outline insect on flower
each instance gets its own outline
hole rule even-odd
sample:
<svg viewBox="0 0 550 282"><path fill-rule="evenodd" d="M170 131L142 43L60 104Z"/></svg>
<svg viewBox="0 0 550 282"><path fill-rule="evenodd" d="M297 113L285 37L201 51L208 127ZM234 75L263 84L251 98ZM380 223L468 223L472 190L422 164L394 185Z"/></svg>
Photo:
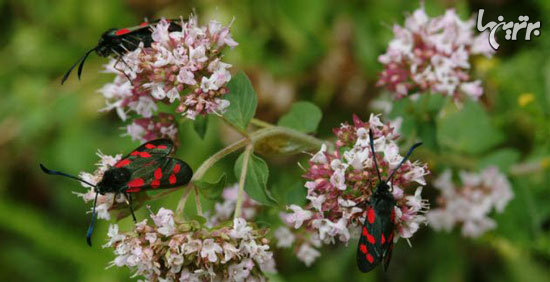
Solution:
<svg viewBox="0 0 550 282"><path fill-rule="evenodd" d="M385 181L382 180L377 162L374 148L372 131L369 131L370 145L373 156L373 158L379 181L367 209L367 215L362 226L356 259L360 271L364 272L368 272L374 269L384 258L384 269L387 270L391 257L393 246L393 236L395 225L395 208L396 202L392 193L391 181L394 174L409 157L415 149L423 143L416 143L411 147L406 155L397 166ZM386 184L390 181L390 185Z"/></svg>
<svg viewBox="0 0 550 282"><path fill-rule="evenodd" d="M75 176L70 175L62 172L50 170L40 164L41 169L48 174L65 176L82 182L93 187L96 193L92 213L92 219L87 234L87 242L91 247L91 237L97 215L96 210L96 206L98 194L112 193L119 194L124 194L127 200L134 222L136 221L132 205L132 193L148 190L172 188L187 184L190 180L192 175L192 171L188 164L181 160L169 156L174 146L173 142L168 139L158 139L146 143L140 146L129 154L124 157L112 167L106 170L101 180L95 185Z"/></svg>
<svg viewBox="0 0 550 282"><path fill-rule="evenodd" d="M77 64L79 64L78 71L78 78L80 79L84 63L90 53L94 51L101 57L107 57L113 55L119 61L125 63L121 57L128 52L135 50L143 43L143 47L150 47L153 41L151 35L152 33L151 26L156 25L160 20L155 21L151 22L146 21L137 26L119 29L113 28L108 30L103 33L98 42L97 46L88 51L78 60L71 67L65 74L61 81L61 85L65 82L70 74ZM176 20L166 20L170 22L169 31L171 32L182 31L182 26L176 23Z"/></svg>

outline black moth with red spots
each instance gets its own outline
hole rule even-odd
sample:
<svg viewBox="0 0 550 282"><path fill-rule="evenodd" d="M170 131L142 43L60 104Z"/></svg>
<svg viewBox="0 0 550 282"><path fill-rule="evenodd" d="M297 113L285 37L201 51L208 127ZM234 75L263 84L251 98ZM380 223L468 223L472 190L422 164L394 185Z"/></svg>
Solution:
<svg viewBox="0 0 550 282"><path fill-rule="evenodd" d="M386 181L382 180L378 166L374 149L372 132L369 131L370 145L379 181L375 190L367 207L367 211L361 232L356 259L358 267L362 272L368 272L375 268L384 259L384 270L387 270L390 262L394 244L393 242L395 222L395 208L396 202L391 192L392 188L386 183L391 182L393 175L408 158L414 149L423 143L418 143L412 146L409 151L403 159L390 175Z"/></svg>
<svg viewBox="0 0 550 282"><path fill-rule="evenodd" d="M132 206L132 193L148 190L163 189L172 188L185 185L190 181L193 173L188 164L181 160L169 156L175 146L172 141L168 139L158 139L145 143L124 157L112 167L106 170L101 181L94 185L79 178L65 173L51 170L48 169L41 164L40 166L45 173L49 174L66 176L80 181L94 187L96 194L94 201L92 217L92 221L88 230L87 239L88 244L91 246L91 237L96 217L95 209L97 200L97 195L109 193L124 194L128 202L133 219L136 220Z"/></svg>
<svg viewBox="0 0 550 282"><path fill-rule="evenodd" d="M84 63L91 52L95 51L99 56L106 57L113 55L118 61L125 63L122 59L123 55L138 48L141 42L145 48L150 47L153 41L151 36L152 32L151 27L157 24L159 20L149 22L144 22L137 26L119 29L113 28L108 30L103 33L98 42L97 46L88 51L66 72L61 81L61 85L65 82L74 68L79 64L78 73L78 78L80 79ZM169 32L181 31L182 28L178 20L166 20L170 22Z"/></svg>

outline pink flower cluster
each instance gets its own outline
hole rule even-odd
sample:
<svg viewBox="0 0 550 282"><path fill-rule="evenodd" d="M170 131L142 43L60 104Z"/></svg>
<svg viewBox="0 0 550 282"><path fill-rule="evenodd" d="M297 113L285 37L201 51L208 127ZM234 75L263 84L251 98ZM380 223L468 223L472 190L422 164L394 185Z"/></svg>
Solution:
<svg viewBox="0 0 550 282"><path fill-rule="evenodd" d="M409 95L429 91L452 97L456 100L464 99L464 95L477 100L483 92L480 80L471 81L468 72L470 68L469 60L471 55L481 54L490 57L494 52L488 42L488 33L484 33L477 36L474 33L474 20L462 21L453 10L447 10L444 15L433 18L428 17L423 8L419 8L406 18L404 26L394 25L393 30L395 37L390 43L385 54L379 56L379 60L385 67L381 74L377 85L386 87L397 100Z"/></svg>
<svg viewBox="0 0 550 282"><path fill-rule="evenodd" d="M238 183L231 186L225 187L222 193L223 202L216 202L214 208L214 213L210 216L208 211L204 215L207 219L206 226L211 227L215 226L223 222L230 220L233 216L236 206L238 195ZM260 206L257 202L251 199L245 191L243 191L242 200L241 212L241 216L246 220L253 219L257 212Z"/></svg>
<svg viewBox="0 0 550 282"><path fill-rule="evenodd" d="M167 138L173 140L177 140L178 125L173 115L165 113L160 113L157 115L152 117L146 118L137 118L133 120L131 124L127 125L126 130L128 130L126 134L132 138L132 140L136 140L142 143L153 140L159 138Z"/></svg>
<svg viewBox="0 0 550 282"><path fill-rule="evenodd" d="M275 235L279 242L278 246L288 247L294 242L300 247L296 248L298 257L309 266L320 253L312 247L319 247L323 244L333 243L337 240L346 243L353 237L359 237L359 227L363 224L367 209L367 204L378 181L369 142L369 130L373 131L376 156L384 180L403 158L399 153L399 148L396 143L398 136L390 123L383 124L378 116L371 115L368 122L364 122L354 115L354 125L344 124L333 131L337 137L336 150L331 152L325 146L309 160L309 168L304 176L308 180L306 183L308 204L303 208L296 205L289 206L291 213L283 214L283 219L288 225L300 230L291 235L284 229L277 230ZM392 181L393 193L397 203L395 210L396 217L395 240L400 237L409 238L418 230L420 224L425 222L424 212L428 209L427 201L421 198L422 185L426 184L424 176L429 173L426 166L416 162L406 161L396 172ZM403 190L412 188L415 183L419 185L414 195L408 195Z"/></svg>
<svg viewBox="0 0 550 282"><path fill-rule="evenodd" d="M103 246L113 248L116 257L110 265L120 267L127 267L135 271L135 276L143 276L149 281L265 281L264 272L276 272L272 253L269 249L268 240L264 239L265 231L255 229L242 218L235 218L232 225L212 230L207 230L200 227L198 223L188 222L177 225L171 210L161 208L156 215L150 215L155 225L148 225L147 220L137 223L134 231L120 235L117 224L110 226L108 235L111 240Z"/></svg>
<svg viewBox="0 0 550 282"><path fill-rule="evenodd" d="M470 173L462 171L459 175L462 184L457 186L452 179L452 174L451 170L447 170L438 177L433 183L434 187L440 190L441 194L437 201L439 208L433 209L427 214L427 218L432 228L439 230L451 231L454 226L458 225L462 225L462 235L468 237L479 237L487 231L496 228L496 222L488 216L494 208L498 213L502 212L508 203L513 197L511 186L505 175L500 172L497 167L489 167L478 173Z"/></svg>
<svg viewBox="0 0 550 282"><path fill-rule="evenodd" d="M204 115L212 113L223 113L230 103L222 97L229 92L225 86L232 79L229 70L231 65L221 61L223 49L228 46L232 48L238 44L232 38L228 27L216 21L212 21L206 26L199 26L195 16L191 16L187 21L170 22L164 19L152 26L152 43L150 47L145 48L142 44L136 49L124 55L121 60L112 59L104 71L117 74L114 81L103 86L100 90L107 102L106 110L115 109L122 120L126 120L128 112L133 112L145 118L152 118L158 109L157 103L171 104L177 103L176 111L182 113L186 118L193 119L198 115ZM181 31L169 31L171 23L181 25Z"/></svg>

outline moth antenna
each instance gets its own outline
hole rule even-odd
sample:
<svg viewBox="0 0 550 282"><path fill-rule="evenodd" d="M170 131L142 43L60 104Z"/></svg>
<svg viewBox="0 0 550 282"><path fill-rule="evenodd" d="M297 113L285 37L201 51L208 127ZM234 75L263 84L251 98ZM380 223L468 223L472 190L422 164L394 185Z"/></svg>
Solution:
<svg viewBox="0 0 550 282"><path fill-rule="evenodd" d="M40 167L44 173L52 175L58 175L74 179L91 186L94 187L96 187L97 186L78 177L61 172L57 171L51 170L47 168L42 164L40 164Z"/></svg>
<svg viewBox="0 0 550 282"><path fill-rule="evenodd" d="M372 130L369 130L369 133L370 145L373 156L374 161L376 170L380 183L382 182L381 176L380 173L377 162L376 158L376 154L374 148L373 137Z"/></svg>
<svg viewBox="0 0 550 282"><path fill-rule="evenodd" d="M393 171L388 178L386 182L389 181L391 181L392 178L395 173L402 165L410 156L415 149L421 145L422 145L422 142L418 142L420 143L417 143L412 146L411 147L404 158L403 159Z"/></svg>
<svg viewBox="0 0 550 282"><path fill-rule="evenodd" d="M91 238L93 231L95 223L96 218L97 216L96 211L96 207L98 195L98 193L97 191L94 200L93 208L92 213L92 219L90 225L88 229L86 238L87 244L91 247L92 245Z"/></svg>
<svg viewBox="0 0 550 282"><path fill-rule="evenodd" d="M90 50L84 55L75 62L65 74L62 79L61 81L61 85L65 84L64 83L68 78L73 69L75 68L78 63L82 62L81 65L85 62L84 61L89 54L93 51L97 49L97 47L94 47L94 48ZM78 68L81 69L81 67ZM80 78L80 75L79 76Z"/></svg>
<svg viewBox="0 0 550 282"><path fill-rule="evenodd" d="M77 72L79 80L80 80L81 75L85 61L91 52L95 51L97 47L96 47L86 52L86 53L83 57L80 64Z"/></svg>

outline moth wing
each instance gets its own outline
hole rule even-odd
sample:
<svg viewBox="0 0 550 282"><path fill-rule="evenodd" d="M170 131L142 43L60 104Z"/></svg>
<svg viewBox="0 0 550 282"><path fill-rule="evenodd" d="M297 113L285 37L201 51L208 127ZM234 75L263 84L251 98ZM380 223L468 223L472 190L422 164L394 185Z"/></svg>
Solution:
<svg viewBox="0 0 550 282"><path fill-rule="evenodd" d="M164 158L158 159L145 164L144 167L136 170L132 174L129 181L123 189L124 192L132 193L145 190L164 189L172 188L185 185L190 181L193 172L189 165L183 161L175 158L166 157Z"/></svg>
<svg viewBox="0 0 550 282"><path fill-rule="evenodd" d="M390 245L390 238L393 231L393 223L389 217L378 213L371 205L367 209L367 216L362 227L357 253L357 265L361 272L368 272L373 269L385 258Z"/></svg>
<svg viewBox="0 0 550 282"><path fill-rule="evenodd" d="M143 167L144 165L157 160L163 158L167 156L173 151L174 145L172 141L168 139L157 139L145 143L140 146L124 157L113 166L118 168L123 167L127 168L132 172Z"/></svg>

